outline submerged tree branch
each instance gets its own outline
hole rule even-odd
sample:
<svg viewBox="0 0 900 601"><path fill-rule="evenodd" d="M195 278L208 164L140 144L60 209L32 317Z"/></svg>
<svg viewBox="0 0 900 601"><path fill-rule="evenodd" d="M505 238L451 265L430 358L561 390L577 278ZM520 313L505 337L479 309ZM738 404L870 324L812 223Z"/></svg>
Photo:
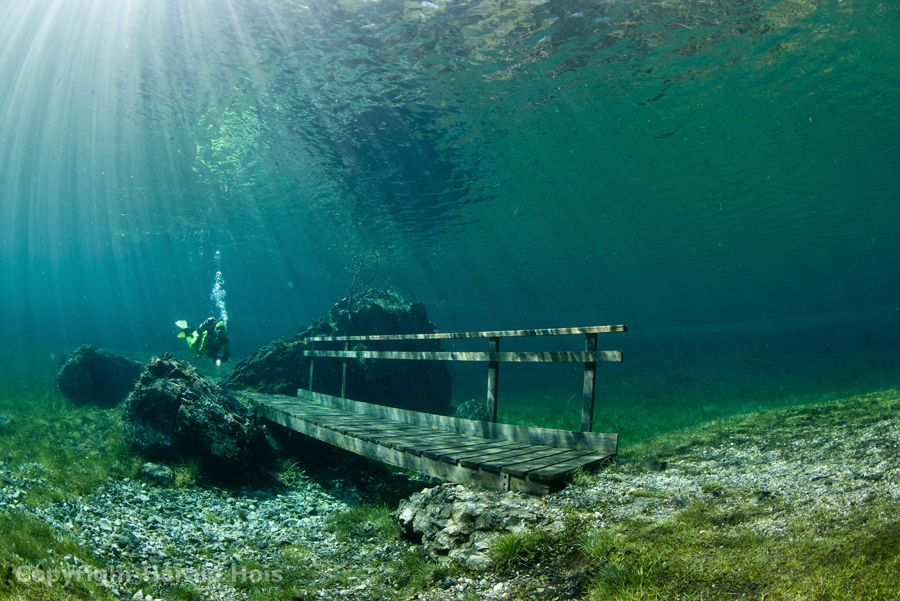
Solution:
<svg viewBox="0 0 900 601"><path fill-rule="evenodd" d="M363 275L367 270L367 264L366 255L361 255L359 264L348 291L348 316L351 321L353 312L352 305L354 295L362 290L372 284L378 272L379 264L379 256L373 248L370 252L374 257L374 263L371 274L367 278Z"/></svg>

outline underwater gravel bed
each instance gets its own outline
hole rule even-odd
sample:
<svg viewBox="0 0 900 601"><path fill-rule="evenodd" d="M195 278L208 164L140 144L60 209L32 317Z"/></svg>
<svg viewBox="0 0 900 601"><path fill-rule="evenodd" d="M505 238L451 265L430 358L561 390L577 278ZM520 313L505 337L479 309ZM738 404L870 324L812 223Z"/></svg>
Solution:
<svg viewBox="0 0 900 601"><path fill-rule="evenodd" d="M789 518L796 513L826 512L833 519L841 519L867 503L900 501L900 416L865 425L856 424L824 429L813 424L789 424L766 431L758 440L738 435L714 446L700 446L672 457L661 472L656 465L629 464L597 474L597 483L586 489L570 488L558 494L560 501L576 508L593 508L605 522L634 517L655 521L669 518L697 499L721 499L725 505L755 504L764 506L764 513L746 526L765 534L779 533Z"/></svg>
<svg viewBox="0 0 900 601"><path fill-rule="evenodd" d="M304 585L318 600L411 598L432 601L483 599L517 599L546 600L580 598L590 574L569 574L560 569L531 569L509 573L487 567L482 571L451 567L447 574L410 597L392 590L382 571L418 545L404 540L381 541L375 536L341 540L326 519L361 502L352 481L326 487L305 477L276 490L234 491L212 488L166 489L138 480L108 480L90 495L29 508L21 501L30 481L41 477L39 466L32 466L19 477L0 463L0 507L27 511L76 539L96 557L61 557L53 561L73 568L105 561L108 565L194 575L193 586L204 598L226 601L248 598L259 589L234 583L244 573L266 578L288 564L304 569ZM746 427L724 428L712 441L688 443L668 456L646 461L621 462L543 499L506 495L515 505L533 513L535 519L522 521L538 529L560 524L564 515L576 515L591 528L605 529L627 521L663 522L702 502L714 502L716 509L751 508L739 526L773 537L789 536L788 523L799 517L827 516L832 520L842 520L868 504L900 502L900 416L865 417L847 423L827 424L798 412L777 425L750 432ZM119 598L169 598L166 589L139 579L111 584L108 588ZM466 491L469 501L497 502L497 493Z"/></svg>
<svg viewBox="0 0 900 601"><path fill-rule="evenodd" d="M230 581L268 580L284 570L283 549L302 547L311 561L352 559L323 524L326 515L348 508L347 503L312 482L285 492L257 491L241 495L218 489L166 489L138 480L109 480L90 495L32 509L32 513L62 531L70 534L83 546L93 551L96 558L63 557L61 563L77 568L98 558L105 561L110 578L110 589L114 595L130 598L147 583L159 577L189 581L203 594L216 599L243 598Z"/></svg>

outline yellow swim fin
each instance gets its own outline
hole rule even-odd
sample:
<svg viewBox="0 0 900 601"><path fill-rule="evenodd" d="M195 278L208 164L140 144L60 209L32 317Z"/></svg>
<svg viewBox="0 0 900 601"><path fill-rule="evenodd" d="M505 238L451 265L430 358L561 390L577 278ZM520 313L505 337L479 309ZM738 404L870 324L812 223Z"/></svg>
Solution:
<svg viewBox="0 0 900 601"><path fill-rule="evenodd" d="M177 336L178 338L182 338L186 337L186 330L188 329L188 325L186 320L180 320L175 323L175 325L182 330Z"/></svg>

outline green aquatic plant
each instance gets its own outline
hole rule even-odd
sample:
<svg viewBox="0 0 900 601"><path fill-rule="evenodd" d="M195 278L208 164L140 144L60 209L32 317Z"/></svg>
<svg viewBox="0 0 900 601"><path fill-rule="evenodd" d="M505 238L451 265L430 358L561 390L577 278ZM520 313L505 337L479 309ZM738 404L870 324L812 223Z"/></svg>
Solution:
<svg viewBox="0 0 900 601"><path fill-rule="evenodd" d="M391 510L387 505L366 505L354 506L344 510L330 514L326 521L328 525L335 533L339 539L344 541L360 538L376 538L380 540L391 540L399 537L399 528L390 516Z"/></svg>
<svg viewBox="0 0 900 601"><path fill-rule="evenodd" d="M451 565L435 561L422 553L420 549L413 549L402 552L399 558L387 565L380 577L380 581L395 591L394 595L401 593L400 598L408 598L411 593L425 589L431 584L446 577L451 569Z"/></svg>
<svg viewBox="0 0 900 601"><path fill-rule="evenodd" d="M9 468L31 481L23 501L33 506L91 492L96 484L108 478L133 477L140 463L140 459L125 442L122 434L120 409L101 409L94 407L76 407L69 401L52 394L31 393L12 399L0 399L0 409L14 416L13 427L0 436L0 454Z"/></svg>
<svg viewBox="0 0 900 601"><path fill-rule="evenodd" d="M165 590L168 599L175 601L200 601L205 598L192 583L178 583L167 586Z"/></svg>
<svg viewBox="0 0 900 601"><path fill-rule="evenodd" d="M85 563L78 567L64 562L65 557L91 558L91 552L79 546L77 542L69 536L51 528L44 522L25 512L14 510L0 512L0 598L16 600L55 600L66 601L78 599L104 598L107 593L90 579L76 577L77 573L82 573L95 568ZM69 583L65 582L64 572L69 574Z"/></svg>
<svg viewBox="0 0 900 601"><path fill-rule="evenodd" d="M556 549L558 543L550 533L541 530L531 531L512 532L499 536L493 540L490 548L492 560L503 571L507 571L537 563L551 556Z"/></svg>
<svg viewBox="0 0 900 601"><path fill-rule="evenodd" d="M585 487L591 485L593 479L591 471L585 469L581 466L579 466L568 477L569 482L572 486L581 487Z"/></svg>
<svg viewBox="0 0 900 601"><path fill-rule="evenodd" d="M178 488L191 488L197 485L199 481L201 473L201 466L199 461L195 458L190 457L182 460L174 469L175 475L174 485Z"/></svg>
<svg viewBox="0 0 900 601"><path fill-rule="evenodd" d="M802 598L833 599L884 599L889 591L900 590L900 540L896 506L876 505L861 512L852 520L823 525L816 515L795 519L785 536L765 535L742 526L747 514L742 517L725 507L726 500L700 501L688 513L663 523L629 520L619 523L614 529L590 531L581 542L581 549L598 563L587 597L593 600L609 599L636 600L665 598L700 599L761 598L772 599Z"/></svg>

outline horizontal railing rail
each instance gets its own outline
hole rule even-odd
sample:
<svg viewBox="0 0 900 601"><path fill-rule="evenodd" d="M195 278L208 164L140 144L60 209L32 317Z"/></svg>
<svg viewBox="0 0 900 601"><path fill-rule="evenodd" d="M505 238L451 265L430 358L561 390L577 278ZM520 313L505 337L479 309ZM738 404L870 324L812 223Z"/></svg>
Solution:
<svg viewBox="0 0 900 601"><path fill-rule="evenodd" d="M320 351L305 351L309 356L351 359L387 359L410 360L467 361L539 362L620 362L622 358L622 351L572 352L460 352L448 351L426 352L384 351Z"/></svg>
<svg viewBox="0 0 900 601"><path fill-rule="evenodd" d="M477 338L512 337L549 336L627 332L627 325L608 325L600 326L547 329L491 331L452 333L436 333L414 334L384 335L312 337L305 339L312 342L329 341L374 341L407 340L454 339Z"/></svg>
<svg viewBox="0 0 900 601"><path fill-rule="evenodd" d="M581 431L591 432L593 424L597 362L622 362L622 351L597 351L597 335L603 333L627 332L627 325L611 325L570 328L417 334L350 336L321 336L305 338L312 346L302 354L311 358L310 366L309 391L313 388L315 358L343 358L341 397L345 396L347 359L431 360L452 361L483 361L488 363L487 411L491 422L496 422L499 393L499 362L581 362L585 365L582 408ZM448 339L478 339L489 339L489 350L485 352L443 351L428 352L349 350L350 342L379 341L402 341ZM585 351L515 352L499 352L500 337L559 336L563 335L585 335ZM315 350L316 342L344 342L344 350Z"/></svg>

